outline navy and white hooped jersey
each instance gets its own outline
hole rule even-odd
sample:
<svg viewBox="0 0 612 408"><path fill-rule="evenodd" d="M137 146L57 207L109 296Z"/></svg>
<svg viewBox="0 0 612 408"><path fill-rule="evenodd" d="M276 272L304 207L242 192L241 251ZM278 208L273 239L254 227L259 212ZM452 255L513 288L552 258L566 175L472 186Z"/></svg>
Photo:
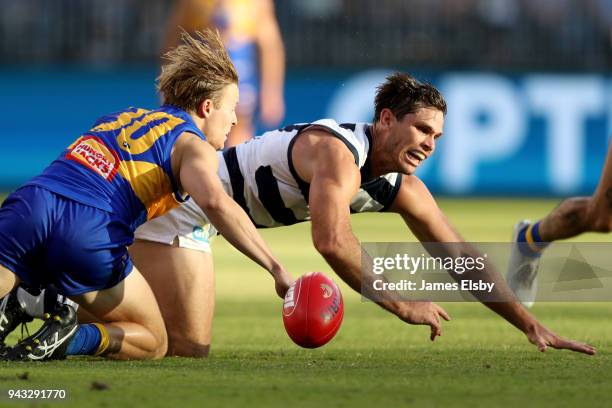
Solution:
<svg viewBox="0 0 612 408"><path fill-rule="evenodd" d="M356 166L360 169L362 176L362 183L359 190L352 199L350 206L353 213L386 211L393 202L401 184L401 173L390 173L379 177L369 178L370 169L368 157L371 147L370 123L338 124L329 118L310 123L296 124L265 133L260 137L219 153L220 158L218 174L226 190L251 218L257 227L274 227L293 224L311 219L308 204L310 186L299 177L293 166L292 159L292 149L295 141L300 133L309 127L316 126L329 132L330 137L336 137L342 141L354 156ZM188 205L194 206L193 200L189 200Z"/></svg>

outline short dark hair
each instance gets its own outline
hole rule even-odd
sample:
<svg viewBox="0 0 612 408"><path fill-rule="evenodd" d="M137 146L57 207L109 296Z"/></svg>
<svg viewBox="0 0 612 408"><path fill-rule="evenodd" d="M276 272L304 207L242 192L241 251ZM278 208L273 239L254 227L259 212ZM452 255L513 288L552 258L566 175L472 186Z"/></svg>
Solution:
<svg viewBox="0 0 612 408"><path fill-rule="evenodd" d="M445 115L447 111L446 102L438 89L428 83L422 83L408 74L397 72L387 77L385 82L378 87L375 98L375 109L374 122L379 121L381 112L385 108L390 109L397 119L401 120L403 116L409 113L413 113L422 108L434 108L440 110Z"/></svg>

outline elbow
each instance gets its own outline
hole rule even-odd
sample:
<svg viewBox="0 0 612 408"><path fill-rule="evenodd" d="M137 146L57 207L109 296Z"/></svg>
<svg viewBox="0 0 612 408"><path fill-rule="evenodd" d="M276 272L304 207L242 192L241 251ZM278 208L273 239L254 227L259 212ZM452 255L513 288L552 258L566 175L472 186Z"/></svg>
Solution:
<svg viewBox="0 0 612 408"><path fill-rule="evenodd" d="M212 197L208 197L204 200L198 201L198 205L202 210L206 214L214 214L220 211L224 208L224 200L220 197L214 197L210 196Z"/></svg>
<svg viewBox="0 0 612 408"><path fill-rule="evenodd" d="M314 245L317 251L326 259L334 258L341 250L342 246L340 241L331 237L326 237L316 238L316 236L313 240Z"/></svg>

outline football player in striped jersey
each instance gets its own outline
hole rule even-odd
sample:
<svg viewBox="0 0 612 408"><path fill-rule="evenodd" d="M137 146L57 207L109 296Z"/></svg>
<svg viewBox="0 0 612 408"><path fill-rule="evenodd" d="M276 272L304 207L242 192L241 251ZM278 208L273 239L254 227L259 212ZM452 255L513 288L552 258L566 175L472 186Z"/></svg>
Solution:
<svg viewBox="0 0 612 408"><path fill-rule="evenodd" d="M339 276L358 292L369 286L369 276L361 273L361 247L351 228L350 213L369 211L386 211L398 213L420 241L461 243L462 239L449 223L425 185L413 174L419 165L434 153L438 139L442 134L446 104L438 90L405 74L390 75L377 90L374 123L339 124L329 119L288 126L219 153L219 176L224 188L245 211L257 227L278 227L310 220L314 246ZM208 354L214 305L213 274L210 239L215 233L203 211L189 201L161 217L145 224L136 232L137 242L129 249L155 293L169 334L169 355L204 356ZM501 277L491 271L485 278L495 283L493 297L506 301L486 302L487 306L525 333L529 341L543 351L549 346L591 354L596 351L590 346L561 338L543 326L517 302ZM450 318L440 306L430 302L400 302L390 291L376 303L407 323L430 325L432 340L441 334L441 320ZM454 245L455 257L472 249Z"/></svg>

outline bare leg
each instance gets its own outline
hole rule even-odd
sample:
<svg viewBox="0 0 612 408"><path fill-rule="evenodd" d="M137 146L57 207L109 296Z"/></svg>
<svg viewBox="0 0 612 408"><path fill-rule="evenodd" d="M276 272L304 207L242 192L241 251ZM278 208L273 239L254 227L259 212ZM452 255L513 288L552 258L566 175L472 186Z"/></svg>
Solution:
<svg viewBox="0 0 612 408"><path fill-rule="evenodd" d="M600 181L587 209L587 214L589 221L589 230L599 232L608 232L612 231L612 145L611 143L608 153Z"/></svg>
<svg viewBox="0 0 612 408"><path fill-rule="evenodd" d="M101 320L93 315L93 314L89 312L83 307L79 305L79 307L77 311L78 321L80 324L95 323L101 323Z"/></svg>
<svg viewBox="0 0 612 408"><path fill-rule="evenodd" d="M540 221L538 225L534 224L529 226L524 222L520 222L515 225L515 234L513 240L535 240L535 248L529 247L535 253L525 253L525 248L520 249L518 245L514 245L510 256L506 278L511 289L526 307L531 307L536 300L538 287L536 276L538 272L540 257L536 255L543 250L548 242L569 238L589 231L596 232L610 232L612 228L612 145L611 143L597 189L592 197L575 197L567 199ZM525 238L520 238L521 233L525 234ZM540 233L538 238L534 231Z"/></svg>
<svg viewBox="0 0 612 408"><path fill-rule="evenodd" d="M16 274L4 267L0 265L0 298L2 298L12 291L19 283L19 279Z"/></svg>
<svg viewBox="0 0 612 408"><path fill-rule="evenodd" d="M611 143L598 186L592 197L576 197L565 200L540 222L539 230L541 239L546 242L572 237L587 231L594 232L610 232L612 228L612 145Z"/></svg>
<svg viewBox="0 0 612 408"><path fill-rule="evenodd" d="M110 343L107 354L110 358L123 359L155 359L162 358L167 352L167 337L162 317L152 291L146 281L135 267L132 272L119 284L109 289L74 296L73 299L83 307L99 321L105 322L104 325L108 332L110 339Z"/></svg>
<svg viewBox="0 0 612 408"><path fill-rule="evenodd" d="M557 207L553 210L540 222L539 231L542 241L549 242L572 237L588 231L589 225L587 211L591 197L574 197L565 200Z"/></svg>
<svg viewBox="0 0 612 408"><path fill-rule="evenodd" d="M138 240L129 248L133 261L143 272L144 276L151 286L161 310L168 334L168 355L191 357L205 357L209 355L215 302L213 258L211 254L199 251L146 241Z"/></svg>

